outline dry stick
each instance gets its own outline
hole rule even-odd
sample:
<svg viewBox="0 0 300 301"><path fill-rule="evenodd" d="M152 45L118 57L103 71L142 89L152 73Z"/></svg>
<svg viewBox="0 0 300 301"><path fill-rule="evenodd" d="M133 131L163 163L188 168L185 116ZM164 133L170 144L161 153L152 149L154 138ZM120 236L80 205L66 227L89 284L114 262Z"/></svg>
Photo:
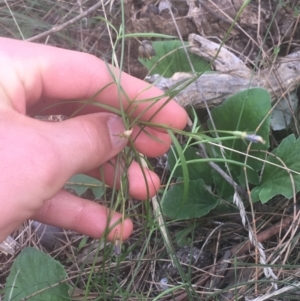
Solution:
<svg viewBox="0 0 300 301"><path fill-rule="evenodd" d="M216 276L217 273L217 276L221 276L221 273L225 273L227 266L222 269L222 270L218 268L217 261L217 255L220 248L221 232L222 232L219 228L224 225L222 224L221 224L215 229L213 230L219 229L216 244L214 250L215 253L213 265L214 270L213 271ZM210 282L209 285L206 286L210 287L215 287L222 281L222 277L213 277ZM203 248L202 246L201 251ZM230 255L229 252L228 255ZM202 296L203 298L203 293Z"/></svg>
<svg viewBox="0 0 300 301"><path fill-rule="evenodd" d="M233 25L233 28L237 30L243 34L253 43L258 47L260 48L260 47L256 41L249 35L247 31L242 28L236 21L235 23L233 18L232 18L221 9L214 1L210 0L208 1L219 11L217 12L210 8L209 5L204 2L208 0L199 0L200 4L210 13L215 17L220 20L224 22L228 25L230 26ZM220 12L220 14L218 13L219 12Z"/></svg>
<svg viewBox="0 0 300 301"><path fill-rule="evenodd" d="M286 53L289 53L290 52L290 48L292 43L293 38L297 29L300 18L300 14L299 13L296 21L294 25L293 31L291 35L291 38L289 42L288 47L286 51Z"/></svg>
<svg viewBox="0 0 300 301"><path fill-rule="evenodd" d="M265 88L271 95L273 104L277 98L281 98L285 93L282 91L294 91L298 86L300 79L300 51L297 51L281 59L276 60L272 68L267 68L259 73L252 75L252 71L245 66L245 64L229 51L225 52L225 47L223 51L221 50L217 59L212 62L218 72L212 73L204 73L186 88L184 82L190 81L191 75L183 73L177 74L170 78L165 78L161 77L158 79L153 76L146 79L164 91L172 90L176 87L178 93L175 98L180 105L184 107L205 108L205 100L210 107L219 105L228 97L240 91L255 87ZM189 35L190 51L209 60L215 57L216 51L213 49L219 49L218 44L210 41L196 34ZM277 76L271 70L276 70L281 79L279 85ZM202 92L199 96L199 86Z"/></svg>
<svg viewBox="0 0 300 301"><path fill-rule="evenodd" d="M102 2L97 2L97 3L88 9L84 12L79 14L79 15L68 21L60 25L55 26L51 29L42 33L27 39L25 40L31 42L32 42L52 34L58 32L62 30L68 26L76 22L85 17L97 9L102 6Z"/></svg>
<svg viewBox="0 0 300 301"><path fill-rule="evenodd" d="M211 14L216 18L219 20L220 20L230 26L233 24L233 28L234 28L243 33L245 33L248 35L238 24L232 22L234 22L234 20L232 18L225 13L224 13L222 9L218 7L215 3L212 3L216 8L218 12L215 11L209 7L209 5L204 2L208 0L199 0L199 3ZM219 11L220 13L220 14L218 13Z"/></svg>
<svg viewBox="0 0 300 301"><path fill-rule="evenodd" d="M260 35L261 29L261 0L258 0L258 15L257 30L256 34L257 40L260 44L262 46L258 48L263 49L262 44L262 39Z"/></svg>
<svg viewBox="0 0 300 301"><path fill-rule="evenodd" d="M293 217L289 216L287 216L282 220L263 231L257 235L258 242L262 242L268 239L277 234L284 229L288 228L293 221ZM252 246L250 241L246 242L248 243L242 243L233 247L230 251L232 255L233 256L239 256L246 252L246 251L251 249Z"/></svg>
<svg viewBox="0 0 300 301"><path fill-rule="evenodd" d="M113 50L112 57L113 55L112 59L112 63L113 61L115 65L119 70L119 64L116 54L115 50L112 36L111 31L110 29L109 31L109 25L107 22L106 25L108 33L111 46ZM106 10L105 9L103 10L104 16L107 20L108 19L107 16ZM102 5L104 8L104 5L103 0L101 0Z"/></svg>
<svg viewBox="0 0 300 301"><path fill-rule="evenodd" d="M257 242L262 242L277 234L284 229L288 228L293 221L293 217L289 216L288 216L284 218L284 219L268 228L257 235ZM249 240L245 243L241 243L231 248L230 253L232 258L234 256L239 256L250 250L254 247L250 241ZM213 266L205 276L196 283L195 286L203 286L211 277L210 272L211 274L213 270ZM174 299L176 301L185 301L187 296L185 292ZM221 264L224 259L224 257L219 260L217 264Z"/></svg>

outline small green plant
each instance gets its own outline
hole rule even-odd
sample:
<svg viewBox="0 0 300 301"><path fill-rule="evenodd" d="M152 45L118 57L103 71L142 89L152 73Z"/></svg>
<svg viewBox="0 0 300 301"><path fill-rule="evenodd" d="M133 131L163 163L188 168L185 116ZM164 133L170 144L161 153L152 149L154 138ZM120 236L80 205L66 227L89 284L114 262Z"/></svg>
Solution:
<svg viewBox="0 0 300 301"><path fill-rule="evenodd" d="M299 177L300 167L297 163L299 142L294 136L290 136L283 140L278 148L274 149L272 153L268 155L270 127L271 97L265 89L253 88L238 93L230 97L221 105L211 110L211 117L208 121L209 133L202 132L196 115L194 114L194 125L191 133L182 133L190 138L187 144L180 146L174 140L174 145L168 154L168 166L172 177L177 181L167 188L162 197L162 210L165 215L174 219L189 219L204 216L217 207L220 199L231 200L235 191L234 186L229 184L220 173L210 167L209 162L215 162L224 173L229 173L233 181L246 191L248 184L253 186L250 198L254 201L266 202L275 196L281 194L289 198L296 192L300 191ZM167 72L164 76L171 76L176 72L191 71L187 64L182 70L180 65L166 60L160 61L160 57L167 57L172 51L167 47L171 41L154 43L155 51L160 55L153 61L140 61L153 73L162 71L158 66L162 65ZM206 72L207 65L203 64L197 65L197 60L194 66L199 66L198 72ZM202 158L200 144L205 146L208 157ZM184 52L169 56L176 62L180 54L185 56ZM176 41L177 48L179 48L180 41Z"/></svg>
<svg viewBox="0 0 300 301"><path fill-rule="evenodd" d="M300 155L299 151L300 147L300 138L296 139L295 135L293 133L281 141L280 145L271 152L273 153L269 153L266 159L267 164L266 164L260 183L251 191L252 200L256 201L260 200L263 204L267 202L277 195L282 195L289 199L291 198L300 191Z"/></svg>
<svg viewBox="0 0 300 301"><path fill-rule="evenodd" d="M222 176L209 166L209 162L214 162L226 173L225 162L228 167L233 180L241 186L245 188L244 170L246 170L248 182L259 185L259 174L262 168L265 154L260 151L266 151L269 146L268 142L270 125L270 118L266 117L271 107L270 96L264 89L250 89L239 93L229 98L220 106L211 111L216 131L212 131L212 123L210 119L211 136L207 136L208 133L202 133L197 127L188 144L180 148L173 147L169 153L168 162L172 177L177 178L177 183L167 191L162 199L162 208L165 215L178 219L186 219L203 216L207 214L218 205L218 199L223 198L227 199L232 198L235 189L226 182ZM210 158L202 158L200 144L205 145ZM184 182L189 182L188 197L184 199ZM251 143L254 137L258 137L260 142L266 142L257 144ZM178 155L182 152L184 160ZM250 140L242 139L243 135ZM186 174L182 166L186 166ZM247 158L247 152L251 156ZM214 185L214 192L211 190ZM256 136L250 134L254 132ZM222 141L222 145L218 143Z"/></svg>
<svg viewBox="0 0 300 301"><path fill-rule="evenodd" d="M183 47L189 48L187 42L183 46L181 41L177 40L169 40L167 41L156 41L152 43L153 48L155 51L156 55L149 59L140 58L139 60L142 64L146 66L152 76L154 74L159 74L165 77L171 77L174 73L179 72L191 72L192 70ZM207 61L200 57L194 54L189 53L190 59L193 63L193 67L195 71L200 73L207 71L211 71L210 65Z"/></svg>
<svg viewBox="0 0 300 301"><path fill-rule="evenodd" d="M70 300L68 292L71 287L65 281L67 277L67 274L62 265L47 254L34 248L25 248L16 259L13 264L6 282L4 301L21 300L30 300L57 301L55 300L65 301Z"/></svg>

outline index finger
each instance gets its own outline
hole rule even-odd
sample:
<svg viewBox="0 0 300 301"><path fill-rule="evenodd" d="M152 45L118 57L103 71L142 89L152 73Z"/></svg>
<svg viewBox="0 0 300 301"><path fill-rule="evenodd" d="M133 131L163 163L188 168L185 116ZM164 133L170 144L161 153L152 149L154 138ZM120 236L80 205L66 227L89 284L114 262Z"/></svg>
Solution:
<svg viewBox="0 0 300 301"><path fill-rule="evenodd" d="M16 87L12 93L15 99L21 100L20 95L14 95L18 92L26 96L24 100L27 106L31 106L30 112L35 112L39 109L53 105L56 101L80 99L91 99L96 95L95 100L112 107L117 108L123 107L130 115L135 117L140 116L142 120L148 120L153 117L152 122L164 124L174 128L183 128L187 121L187 115L184 109L179 106L175 101L171 101L166 97L162 97L162 91L136 78L124 73L120 75L120 71L92 55L38 44L2 38L0 38L0 54L9 60L12 66L14 66L22 87ZM114 81L111 73L114 73L116 79L121 78L120 84L128 98L120 93L118 86ZM63 112L66 115L72 114L77 106L70 102L70 105L66 106L67 111ZM88 113L95 112L95 107L85 107L80 113ZM61 115L61 106L53 107L51 113L58 110ZM157 101L144 101L158 97L162 98ZM8 89L14 89L13 85L10 84Z"/></svg>

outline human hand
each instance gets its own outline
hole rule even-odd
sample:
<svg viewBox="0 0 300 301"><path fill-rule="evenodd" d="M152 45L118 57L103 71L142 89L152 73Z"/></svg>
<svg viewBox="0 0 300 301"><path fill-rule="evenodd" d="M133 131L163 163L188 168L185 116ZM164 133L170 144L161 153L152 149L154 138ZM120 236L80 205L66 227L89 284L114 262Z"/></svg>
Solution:
<svg viewBox="0 0 300 301"><path fill-rule="evenodd" d="M1 139L0 154L0 204L1 208L0 229L0 242L4 239L26 219L32 219L48 224L76 231L94 237L100 237L106 229L109 214L111 226L122 217L119 213L109 213L108 209L94 202L74 196L62 189L66 181L74 174L85 173L100 179L99 165L103 167L104 180L109 186L114 184L116 169L107 161L114 158L126 145L128 141L121 135L125 130L122 119L93 105L86 106L80 110L82 103L73 102L77 99L90 99L115 108L120 108L118 86L113 81L107 65L96 57L86 54L32 43L0 38L0 135ZM160 96L163 92L122 72L121 85L130 100L136 100L132 106L123 95L121 101L124 108L131 117L138 117L142 120L166 125L179 129L183 128L187 121L186 112L173 101L163 106L167 99L163 98L155 103L140 101ZM159 188L159 178L152 172L147 170L143 173L139 165L134 161L128 169L129 193L133 198L142 199L153 196ZM148 127L146 131L158 139L150 138L148 134L141 132L139 127L134 126L132 136L135 141L135 148L146 156L155 157L165 153L171 144L170 138L164 131ZM126 239L132 232L132 221L127 219L114 227L108 236L111 241L117 232L120 239ZM26 116L26 114L33 116L41 112L45 115L58 114L69 116L78 111L77 116L61 122L45 122ZM121 72L111 67L117 79Z"/></svg>

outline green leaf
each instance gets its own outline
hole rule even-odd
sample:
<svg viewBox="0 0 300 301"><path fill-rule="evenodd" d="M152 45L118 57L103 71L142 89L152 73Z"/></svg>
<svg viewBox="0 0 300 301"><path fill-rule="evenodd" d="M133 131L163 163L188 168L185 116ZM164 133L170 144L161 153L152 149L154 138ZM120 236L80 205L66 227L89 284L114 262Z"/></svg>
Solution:
<svg viewBox="0 0 300 301"><path fill-rule="evenodd" d="M65 188L70 188L76 191L76 193L80 196L84 193L85 193L87 189L91 189L93 192L96 199L98 199L102 197L105 191L105 184L104 184L98 180L92 177L87 176L83 174L78 174L69 179L65 186Z"/></svg>
<svg viewBox="0 0 300 301"><path fill-rule="evenodd" d="M271 152L276 155L276 157L272 156L267 157L266 161L276 164L283 167L283 168L277 167L273 165L266 164L263 172L262 179L260 185L254 188L251 192L252 200L255 201L259 200L263 203L265 203L273 197L277 195L282 195L289 199L293 197L293 193L291 177L292 175L295 185L296 194L300 191L300 175L287 171L279 160L278 158L280 158L288 168L297 172L300 172L300 138L296 139L294 135L290 135L281 142L278 148L275 149Z"/></svg>
<svg viewBox="0 0 300 301"><path fill-rule="evenodd" d="M191 161L201 159L197 153L197 149L191 146L187 147L185 145L181 147L184 152L184 155L188 170L189 178L191 180L196 180L200 178L204 180L206 184L212 184L211 169L207 162L200 162L194 163L194 162L190 164ZM176 162L178 155L175 148L172 147L168 154L168 166L171 171L175 168ZM173 174L174 177L183 177L182 167L181 166L177 166ZM176 158L175 156L176 153Z"/></svg>
<svg viewBox="0 0 300 301"><path fill-rule="evenodd" d="M269 146L270 117L266 117L271 107L271 100L270 95L266 90L259 88L253 88L238 93L229 98L221 105L212 110L212 117L217 130L230 131L238 131L252 133L259 127L258 131L256 134L261 136L266 142L266 144L256 144L252 143L251 149L260 150L266 150ZM245 153L250 142L240 139L236 139L234 140L227 140L222 142L223 145L243 153ZM227 150L225 150L225 158L240 162L245 162L245 156L241 154ZM253 171L248 170L249 173L257 171L261 169L262 163L255 159L247 158L247 165L249 165L255 170ZM241 167L230 165L230 167L238 176L241 172ZM259 158L263 158L264 154L262 153L255 152L250 154ZM229 135L225 133L220 133L218 134L221 138ZM209 126L211 130L213 129L211 119L209 122ZM216 152L220 154L220 149L215 149ZM251 178L255 179L254 174Z"/></svg>
<svg viewBox="0 0 300 301"><path fill-rule="evenodd" d="M185 158L181 147L174 134L171 130L167 130L167 131L171 138L173 143L174 147L176 150L181 162L181 166L183 177L183 194L182 198L183 202L185 202L189 193L189 183L190 181L188 169L187 167Z"/></svg>
<svg viewBox="0 0 300 301"><path fill-rule="evenodd" d="M211 194L206 190L204 185L204 181L201 179L190 181L189 186L189 193L184 203L183 198L184 190L182 180L182 178L179 178L176 183L166 194L161 204L163 213L167 216L174 219L183 219L198 218L204 216L217 206L218 200Z"/></svg>
<svg viewBox="0 0 300 301"><path fill-rule="evenodd" d="M171 41L158 41L151 43L156 53L156 56L152 57L151 60L145 59L138 59L148 70L151 70L150 75L159 74L165 77L171 77L174 73L179 72L191 72L192 70L180 40L175 40ZM195 71L200 73L212 70L209 63L205 60L194 54L190 53L189 52L189 56L192 63Z"/></svg>
<svg viewBox="0 0 300 301"><path fill-rule="evenodd" d="M56 300L65 301L63 300L69 301L68 291L71 287L66 283L57 284L61 281L65 280L67 276L63 266L60 263L44 253L34 248L25 248L16 259L13 264L6 283L4 301L8 301L10 300L17 301L27 297L26 301L29 300L58 301Z"/></svg>
<svg viewBox="0 0 300 301"><path fill-rule="evenodd" d="M226 199L233 196L234 192L234 190L232 186L226 181L224 179L219 173L214 170L212 170L212 174L214 183L214 188L217 192L219 196L220 194L222 197L222 198ZM224 164L217 164L224 170L226 170Z"/></svg>

